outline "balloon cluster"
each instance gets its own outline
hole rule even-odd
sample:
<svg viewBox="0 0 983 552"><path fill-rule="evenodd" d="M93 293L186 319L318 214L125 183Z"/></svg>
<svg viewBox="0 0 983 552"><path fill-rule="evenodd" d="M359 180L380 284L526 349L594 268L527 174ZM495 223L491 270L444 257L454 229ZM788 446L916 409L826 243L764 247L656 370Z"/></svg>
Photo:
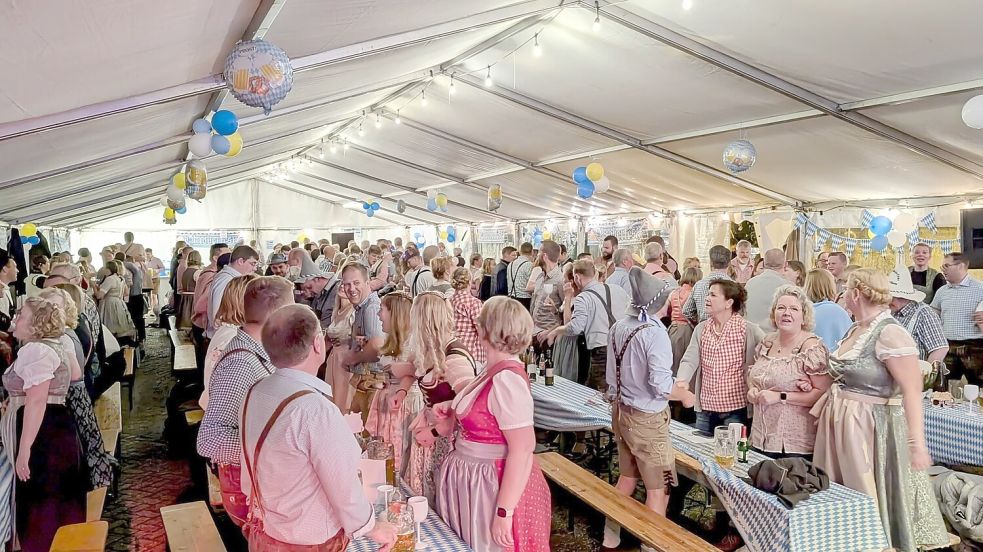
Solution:
<svg viewBox="0 0 983 552"><path fill-rule="evenodd" d="M374 216L376 211L380 209L379 203L375 202L362 202L362 207L366 215L370 218Z"/></svg>
<svg viewBox="0 0 983 552"><path fill-rule="evenodd" d="M874 217L871 221L868 228L873 236L871 240L871 249L875 251L884 251L889 245L894 248L903 247L907 240L907 234L917 229L918 221L915 216L908 213L899 213L893 221L888 217L883 215Z"/></svg>
<svg viewBox="0 0 983 552"><path fill-rule="evenodd" d="M743 172L751 168L754 164L756 160L756 148L750 141L741 139L730 143L724 148L722 157L725 167L735 174Z"/></svg>
<svg viewBox="0 0 983 552"><path fill-rule="evenodd" d="M428 191L427 209L431 212L436 212L438 209L444 213L448 212L448 197L442 192L437 192L433 190Z"/></svg>
<svg viewBox="0 0 983 552"><path fill-rule="evenodd" d="M37 226L33 223L24 223L20 229L20 239L22 245L32 245L32 246L40 244L40 238L37 234Z"/></svg>
<svg viewBox="0 0 983 552"><path fill-rule="evenodd" d="M487 204L488 210L493 212L500 208L502 203L503 197L501 185L497 184L493 184L488 188L487 195Z"/></svg>
<svg viewBox="0 0 983 552"><path fill-rule="evenodd" d="M243 145L242 136L238 133L239 123L237 116L229 110L220 110L213 114L211 121L202 118L195 120L192 127L193 135L188 143L189 149L197 158L204 158L213 152L230 157L235 157L241 152Z"/></svg>
<svg viewBox="0 0 983 552"><path fill-rule="evenodd" d="M544 230L537 226L533 228L531 236L531 241L533 246L537 248L541 246L544 239Z"/></svg>
<svg viewBox="0 0 983 552"><path fill-rule="evenodd" d="M447 225L446 229L440 232L440 237L442 240L446 240L450 243L456 242L456 228L452 225Z"/></svg>
<svg viewBox="0 0 983 552"><path fill-rule="evenodd" d="M282 49L266 41L258 39L238 42L226 59L223 74L230 92L241 102L252 107L261 107L266 115L270 114L272 106L284 99L291 89L293 82L293 69L290 59Z"/></svg>
<svg viewBox="0 0 983 552"><path fill-rule="evenodd" d="M599 163L593 162L585 166L576 167L573 172L573 180L577 185L577 190L578 196L582 199L588 199L596 193L603 193L609 190L610 185L606 176L604 176L604 167Z"/></svg>
<svg viewBox="0 0 983 552"><path fill-rule="evenodd" d="M426 244L424 235L417 231L414 235L414 241L418 248L422 249Z"/></svg>

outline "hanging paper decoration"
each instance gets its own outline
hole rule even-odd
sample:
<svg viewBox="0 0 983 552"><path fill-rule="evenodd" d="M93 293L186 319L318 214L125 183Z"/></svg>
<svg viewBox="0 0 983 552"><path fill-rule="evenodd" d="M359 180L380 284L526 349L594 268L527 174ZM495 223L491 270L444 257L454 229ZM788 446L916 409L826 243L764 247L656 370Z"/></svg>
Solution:
<svg viewBox="0 0 983 552"><path fill-rule="evenodd" d="M293 68L287 54L280 48L266 41L258 39L238 42L227 58L224 67L224 76L231 93L241 102L249 106L263 108L265 114L269 115L273 106L285 98L292 88L293 80Z"/></svg>
<svg viewBox="0 0 983 552"><path fill-rule="evenodd" d="M503 200L502 187L498 184L493 184L488 188L487 195L487 204L488 210L493 212L500 208Z"/></svg>
<svg viewBox="0 0 983 552"><path fill-rule="evenodd" d="M830 241L831 247L834 251L839 249L843 243L843 237L835 234L830 234Z"/></svg>
<svg viewBox="0 0 983 552"><path fill-rule="evenodd" d="M397 212L401 214L405 213L406 209L406 204L404 200L397 200L396 204L396 208Z"/></svg>
<svg viewBox="0 0 983 552"><path fill-rule="evenodd" d="M936 219L935 212L931 212L920 220L920 224L928 229L933 232L937 232L938 228L936 223Z"/></svg>
<svg viewBox="0 0 983 552"><path fill-rule="evenodd" d="M823 228L819 228L816 240L816 245L821 248L825 243L831 236L831 233L827 230Z"/></svg>
<svg viewBox="0 0 983 552"><path fill-rule="evenodd" d="M871 240L863 239L857 241L860 246L862 254L865 255L869 255L871 252Z"/></svg>
<svg viewBox="0 0 983 552"><path fill-rule="evenodd" d="M852 257L857 245L857 240L850 238L845 238L845 251L848 257Z"/></svg>
<svg viewBox="0 0 983 552"><path fill-rule="evenodd" d="M207 171L204 162L198 159L193 159L186 164L185 175L186 183L185 194L190 198L199 201L205 197L207 191L206 187L207 183Z"/></svg>
<svg viewBox="0 0 983 552"><path fill-rule="evenodd" d="M872 220L873 220L874 216L869 210L865 209L861 212L860 228L866 229L869 228Z"/></svg>
<svg viewBox="0 0 983 552"><path fill-rule="evenodd" d="M751 168L756 160L756 150L754 146L750 141L742 139L732 142L725 147L723 151L723 163L732 173L741 173Z"/></svg>

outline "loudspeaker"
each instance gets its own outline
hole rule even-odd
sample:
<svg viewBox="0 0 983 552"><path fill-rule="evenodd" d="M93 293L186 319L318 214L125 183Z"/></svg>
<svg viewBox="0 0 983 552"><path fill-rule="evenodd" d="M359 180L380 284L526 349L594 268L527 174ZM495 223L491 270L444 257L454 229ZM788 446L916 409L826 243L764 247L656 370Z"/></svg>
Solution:
<svg viewBox="0 0 983 552"><path fill-rule="evenodd" d="M983 268L983 209L965 209L961 211L961 226L962 230L961 243L961 250L967 258L971 269ZM953 250L959 250L957 247Z"/></svg>

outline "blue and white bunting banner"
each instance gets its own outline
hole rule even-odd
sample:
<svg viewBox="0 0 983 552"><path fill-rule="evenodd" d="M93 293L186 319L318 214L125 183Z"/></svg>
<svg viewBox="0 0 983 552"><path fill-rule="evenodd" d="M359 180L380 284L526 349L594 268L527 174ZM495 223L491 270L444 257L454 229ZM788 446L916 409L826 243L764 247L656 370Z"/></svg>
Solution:
<svg viewBox="0 0 983 552"><path fill-rule="evenodd" d="M870 254L872 250L871 247L871 240L865 239L861 239L863 240L858 240L859 246L860 244L862 254L866 256Z"/></svg>
<svg viewBox="0 0 983 552"><path fill-rule="evenodd" d="M942 240L940 243L942 252L947 255L952 253L955 241L956 240Z"/></svg>
<svg viewBox="0 0 983 552"><path fill-rule="evenodd" d="M838 251L842 245L845 237L835 234L831 234L830 241L831 247L834 251Z"/></svg>
<svg viewBox="0 0 983 552"><path fill-rule="evenodd" d="M846 245L845 249L848 257L852 257L857 245L857 240L852 238L845 238L845 245Z"/></svg>
<svg viewBox="0 0 983 552"><path fill-rule="evenodd" d="M874 216L868 209L863 209L861 214L861 218L860 223L861 228L865 229L869 228L870 224L874 217Z"/></svg>
<svg viewBox="0 0 983 552"><path fill-rule="evenodd" d="M798 213L798 214L793 222L793 229L798 229L802 226L808 222L808 216L804 213Z"/></svg>
<svg viewBox="0 0 983 552"><path fill-rule="evenodd" d="M816 241L817 245L821 246L831 237L831 233L827 230L823 228L819 228L818 231Z"/></svg>
<svg viewBox="0 0 983 552"><path fill-rule="evenodd" d="M817 228L815 225L810 222L806 222L806 234L807 238L811 238L812 237L816 234Z"/></svg>
<svg viewBox="0 0 983 552"><path fill-rule="evenodd" d="M935 213L931 212L920 220L920 225L924 226L933 232L938 232L938 226L937 228Z"/></svg>

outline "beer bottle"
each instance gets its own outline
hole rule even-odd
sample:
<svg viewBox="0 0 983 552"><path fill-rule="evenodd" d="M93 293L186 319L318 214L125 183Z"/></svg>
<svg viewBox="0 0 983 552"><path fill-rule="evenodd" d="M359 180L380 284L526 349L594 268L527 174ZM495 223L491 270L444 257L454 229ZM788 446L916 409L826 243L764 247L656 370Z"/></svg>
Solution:
<svg viewBox="0 0 983 552"><path fill-rule="evenodd" d="M741 433L741 437L738 443L738 462L743 463L747 463L748 461L747 457L749 450L749 444L747 434L747 426L743 424Z"/></svg>
<svg viewBox="0 0 983 552"><path fill-rule="evenodd" d="M554 386L554 370L551 355L543 355L546 356L545 365L545 369L544 382L546 386Z"/></svg>
<svg viewBox="0 0 983 552"><path fill-rule="evenodd" d="M529 379L531 382L535 382L537 377L538 368L536 360L536 356L534 348L531 345L527 353L526 368L529 375Z"/></svg>

